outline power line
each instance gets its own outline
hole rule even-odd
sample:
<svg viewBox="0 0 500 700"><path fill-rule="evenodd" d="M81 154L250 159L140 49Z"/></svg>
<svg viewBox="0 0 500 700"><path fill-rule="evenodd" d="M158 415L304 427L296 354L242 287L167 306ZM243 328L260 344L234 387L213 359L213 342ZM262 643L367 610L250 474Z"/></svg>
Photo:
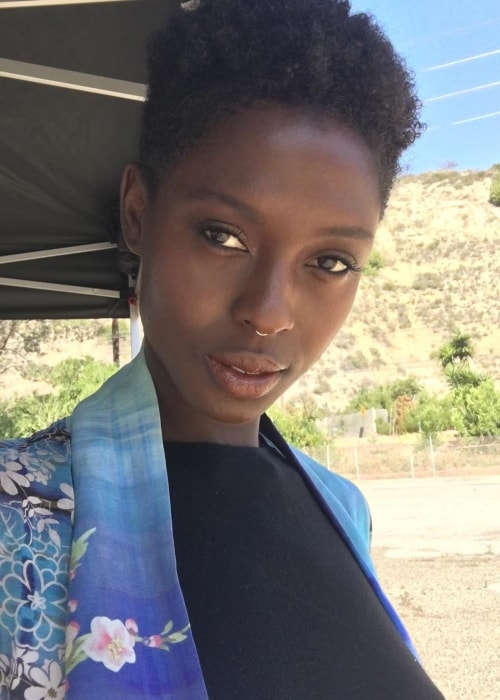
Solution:
<svg viewBox="0 0 500 700"><path fill-rule="evenodd" d="M424 69L424 72L429 72L438 70L469 62L494 55L500 54L500 48L495 50L471 56L446 63L434 66Z"/></svg>
<svg viewBox="0 0 500 700"><path fill-rule="evenodd" d="M498 112L493 112L478 116L457 121L452 122L451 125L459 125L484 119L490 118L496 116L500 116L500 111L496 111Z"/></svg>
<svg viewBox="0 0 500 700"><path fill-rule="evenodd" d="M424 104L426 104L434 102L469 93L486 89L499 86L500 85L500 81L495 81L495 82L484 84L461 90L429 98L423 101Z"/></svg>
<svg viewBox="0 0 500 700"><path fill-rule="evenodd" d="M429 124L427 128L425 133L433 132L453 126L457 125L461 125L466 123L473 122L489 118L492 118L496 116L500 116L500 111L497 111L476 116L460 120L438 124Z"/></svg>

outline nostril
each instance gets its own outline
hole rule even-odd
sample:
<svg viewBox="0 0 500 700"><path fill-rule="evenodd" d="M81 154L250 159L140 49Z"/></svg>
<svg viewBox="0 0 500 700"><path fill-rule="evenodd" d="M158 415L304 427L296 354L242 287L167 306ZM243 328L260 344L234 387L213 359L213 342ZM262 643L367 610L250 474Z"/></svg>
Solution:
<svg viewBox="0 0 500 700"><path fill-rule="evenodd" d="M244 322L252 329L254 333L261 337L266 337L272 334L258 330L251 321L248 320Z"/></svg>
<svg viewBox="0 0 500 700"><path fill-rule="evenodd" d="M289 272L277 269L276 264L272 266L264 262L255 269L251 278L245 278L245 283L234 300L232 311L233 319L250 327L253 333L262 337L273 335L292 328L294 324L292 305L292 283Z"/></svg>

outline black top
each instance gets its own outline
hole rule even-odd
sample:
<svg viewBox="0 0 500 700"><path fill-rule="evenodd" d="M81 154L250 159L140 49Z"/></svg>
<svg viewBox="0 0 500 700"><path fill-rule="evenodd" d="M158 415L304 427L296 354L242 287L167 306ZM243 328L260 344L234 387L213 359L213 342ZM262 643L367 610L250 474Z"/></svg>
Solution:
<svg viewBox="0 0 500 700"><path fill-rule="evenodd" d="M298 471L271 449L203 444L165 443L178 573L210 700L438 700L443 698L406 647L358 564Z"/></svg>

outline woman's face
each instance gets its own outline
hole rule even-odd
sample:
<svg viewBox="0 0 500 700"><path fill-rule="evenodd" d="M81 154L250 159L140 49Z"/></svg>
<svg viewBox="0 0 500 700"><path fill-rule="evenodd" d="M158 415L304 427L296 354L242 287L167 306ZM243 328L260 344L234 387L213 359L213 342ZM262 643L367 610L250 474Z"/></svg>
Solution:
<svg viewBox="0 0 500 700"><path fill-rule="evenodd" d="M380 213L377 179L371 153L357 134L299 110L270 105L245 110L212 129L185 159L165 174L154 200L149 199L137 167L129 166L122 181L122 224L129 247L141 256L140 308L144 327L146 357L158 394L165 439L256 445L259 416L318 359L343 324L355 297L362 267L368 258Z"/></svg>

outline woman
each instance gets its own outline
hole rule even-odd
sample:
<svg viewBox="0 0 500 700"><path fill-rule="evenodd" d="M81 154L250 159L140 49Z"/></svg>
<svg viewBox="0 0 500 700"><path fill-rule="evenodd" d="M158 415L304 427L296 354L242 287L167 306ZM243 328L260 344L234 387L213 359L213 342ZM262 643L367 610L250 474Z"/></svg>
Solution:
<svg viewBox="0 0 500 700"><path fill-rule="evenodd" d="M366 15L351 15L347 0L253 0L202 0L188 3L152 41L149 56L149 92L142 119L139 161L125 168L121 189L123 236L142 264L139 297L145 336L142 354L76 409L72 417L24 441L6 444L1 452L3 545L0 566L3 606L0 621L1 698L171 698L176 700L309 699L431 700L442 697L418 663L408 637L376 580L369 554L370 515L358 489L287 445L265 415L266 409L320 357L348 315L403 151L419 133L418 104L408 72L376 25Z"/></svg>

